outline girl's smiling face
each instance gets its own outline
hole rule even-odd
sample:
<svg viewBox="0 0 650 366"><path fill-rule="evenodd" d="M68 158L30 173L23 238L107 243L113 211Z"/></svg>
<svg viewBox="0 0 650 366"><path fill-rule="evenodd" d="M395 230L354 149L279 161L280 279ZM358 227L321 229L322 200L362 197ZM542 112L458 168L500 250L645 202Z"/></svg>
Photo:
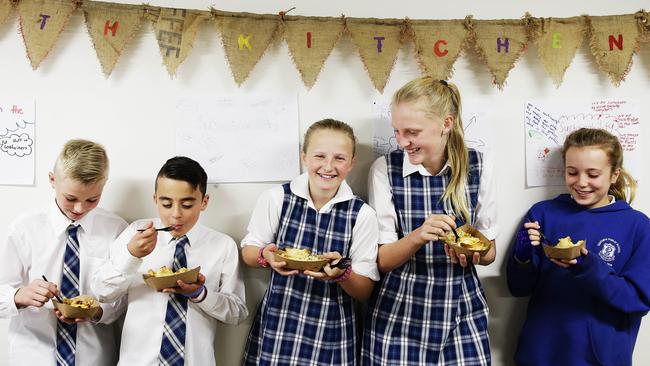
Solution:
<svg viewBox="0 0 650 366"><path fill-rule="evenodd" d="M306 141L307 147L306 151L301 154L301 159L308 172L310 193L313 195L333 197L337 192L339 187L353 167L354 160L353 151L353 141L344 133L339 131L328 129L321 129L313 132L308 141Z"/></svg>
<svg viewBox="0 0 650 366"><path fill-rule="evenodd" d="M409 102L401 102L392 107L392 126L394 130L397 143L408 155L410 163L414 165L422 164L427 169L434 160L444 157L447 139L446 135L451 127L450 117L444 119L427 115L425 111L426 107L426 102L422 99Z"/></svg>
<svg viewBox="0 0 650 366"><path fill-rule="evenodd" d="M587 146L585 147L571 147L566 151L565 162L565 180L567 189L577 203L587 208L597 208L607 205L609 202L608 192L611 184L615 183L618 178L620 172L618 169L612 172L611 164L605 151L597 146Z"/></svg>

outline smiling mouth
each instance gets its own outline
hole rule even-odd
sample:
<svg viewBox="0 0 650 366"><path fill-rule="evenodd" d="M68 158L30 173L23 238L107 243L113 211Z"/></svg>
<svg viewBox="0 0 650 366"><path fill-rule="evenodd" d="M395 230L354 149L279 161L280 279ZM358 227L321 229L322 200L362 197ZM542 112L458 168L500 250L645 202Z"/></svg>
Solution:
<svg viewBox="0 0 650 366"><path fill-rule="evenodd" d="M414 148L410 149L405 149L405 150L408 154L412 154L416 153L420 151L420 148Z"/></svg>
<svg viewBox="0 0 650 366"><path fill-rule="evenodd" d="M573 190L575 191L577 195L582 196L586 196L592 193L591 191L586 191L575 189Z"/></svg>
<svg viewBox="0 0 650 366"><path fill-rule="evenodd" d="M317 174L323 179L328 180L332 180L336 178L338 176L336 175L321 174Z"/></svg>

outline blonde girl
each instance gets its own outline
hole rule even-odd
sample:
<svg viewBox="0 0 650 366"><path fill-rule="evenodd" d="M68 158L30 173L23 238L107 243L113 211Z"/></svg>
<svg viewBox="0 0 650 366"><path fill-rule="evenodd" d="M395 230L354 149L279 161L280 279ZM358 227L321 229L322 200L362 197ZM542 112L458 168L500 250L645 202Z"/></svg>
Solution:
<svg viewBox="0 0 650 366"><path fill-rule="evenodd" d="M261 196L253 213L246 236L242 241L244 262L252 267L268 267L272 269L270 283L259 308L247 342L243 365L356 365L356 322L354 314L354 299L365 300L371 293L374 283L379 277L376 265L377 243L377 223L374 211L353 193L344 179L354 165L356 139L351 128L343 122L327 119L313 124L306 132L301 157L306 172L289 183L272 188ZM282 248L304 248L332 260L321 272L288 270L285 262L276 260L273 253ZM342 257L351 257L351 266L340 268L334 267Z"/></svg>
<svg viewBox="0 0 650 366"><path fill-rule="evenodd" d="M471 224L492 241L497 234L494 184L491 169L481 153L465 146L461 113L460 95L456 85L428 77L422 77L406 84L394 94L392 104L392 124L400 149L376 160L371 169L369 179L369 201L377 212L380 227L378 266L383 275L369 302L362 349L362 365L406 365L490 365L490 355L487 328L488 307L474 265L488 265L496 258L494 246L484 257L457 255L440 240L462 222Z"/></svg>
<svg viewBox="0 0 650 366"><path fill-rule="evenodd" d="M530 296L526 320L520 335L515 360L518 365L631 365L633 350L641 319L650 309L650 221L646 215L631 208L629 204L635 196L636 183L623 167L623 155L621 146L617 138L605 130L582 128L570 134L565 140L562 152L565 166L565 182L568 193L534 204L527 213L517 234L514 247L508 258L507 272L509 289L514 296ZM542 232L548 244L555 244L562 238L570 236L573 241L586 240L581 257L571 260L555 260L546 258L539 244Z"/></svg>

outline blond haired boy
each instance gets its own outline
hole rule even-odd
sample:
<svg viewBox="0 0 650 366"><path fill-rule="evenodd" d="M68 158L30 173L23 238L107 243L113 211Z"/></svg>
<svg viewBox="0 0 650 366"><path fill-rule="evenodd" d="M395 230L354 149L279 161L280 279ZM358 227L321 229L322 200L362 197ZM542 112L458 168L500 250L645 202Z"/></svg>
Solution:
<svg viewBox="0 0 650 366"><path fill-rule="evenodd" d="M107 180L109 162L106 152L102 146L94 142L85 140L70 140L64 146L49 174L49 182L55 193L54 198L44 210L17 218L10 226L6 237L0 248L0 318L9 319L9 359L7 364L48 365L115 365L117 353L113 327L108 324L117 318L123 309L122 303L101 304L102 309L95 319L80 318L67 319L54 309L50 301L54 296L69 297L85 294L95 297L90 288L90 279L93 273L108 257L109 245L127 225L123 219L114 214L97 207ZM44 275L50 282L43 280Z"/></svg>

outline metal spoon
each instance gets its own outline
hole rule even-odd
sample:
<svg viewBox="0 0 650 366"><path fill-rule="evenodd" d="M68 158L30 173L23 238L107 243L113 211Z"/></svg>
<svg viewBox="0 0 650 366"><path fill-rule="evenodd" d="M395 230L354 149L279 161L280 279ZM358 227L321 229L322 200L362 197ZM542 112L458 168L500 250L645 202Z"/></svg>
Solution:
<svg viewBox="0 0 650 366"><path fill-rule="evenodd" d="M155 228L155 231L167 231L165 232L172 231L174 228L174 226L166 226L168 227L159 228ZM149 229L137 229L138 232L143 232Z"/></svg>
<svg viewBox="0 0 650 366"><path fill-rule="evenodd" d="M351 265L352 261L352 259L348 257L343 257L345 258L341 258L336 264L332 265L329 266L332 268L334 268L345 269Z"/></svg>

